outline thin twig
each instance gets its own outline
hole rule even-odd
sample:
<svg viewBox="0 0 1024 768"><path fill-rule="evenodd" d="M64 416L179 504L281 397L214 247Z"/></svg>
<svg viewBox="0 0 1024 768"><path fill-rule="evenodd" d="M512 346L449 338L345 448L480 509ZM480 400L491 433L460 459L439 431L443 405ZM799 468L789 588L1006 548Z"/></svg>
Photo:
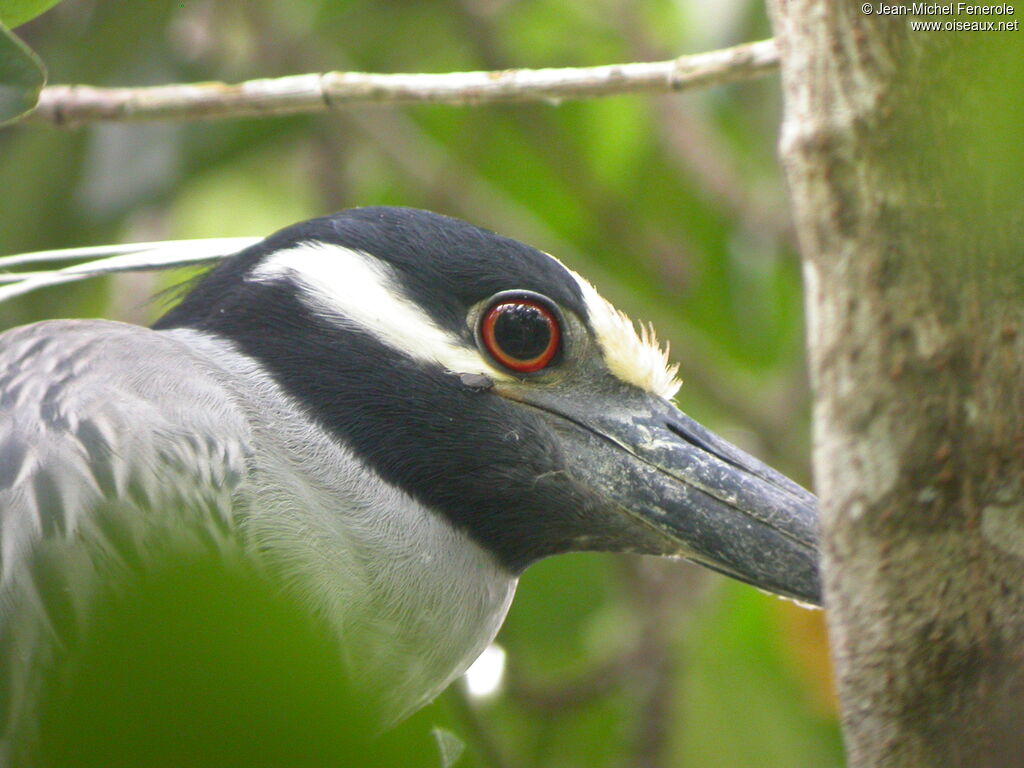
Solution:
<svg viewBox="0 0 1024 768"><path fill-rule="evenodd" d="M510 662L507 683L508 697L521 706L552 715L563 714L591 703L595 700L616 690L639 664L642 653L637 644L631 644L607 662L601 664L572 680L551 684L540 684L525 680L523 672L517 668L513 658Z"/></svg>
<svg viewBox="0 0 1024 768"><path fill-rule="evenodd" d="M358 104L399 104L422 103L468 105L492 102L545 101L556 103L566 100L633 93L676 91L743 80L775 72L779 63L773 39L656 62L632 63L576 68L519 69L438 74L383 74L352 72L332 72L296 75L231 84L212 82L132 88L104 88L81 85L54 85L46 87L30 120L63 126L93 121L108 121L230 118L320 112Z"/></svg>
<svg viewBox="0 0 1024 768"><path fill-rule="evenodd" d="M680 569L678 563L657 562L646 557L621 558L620 569L624 576L629 600L642 627L639 646L639 663L629 677L639 716L635 723L630 753L633 768L663 768L668 765L678 766L678 760L669 762L668 748L673 727L679 725L678 714L683 702L678 698L679 682L685 657L676 645L687 618L691 616L710 581L709 573L694 566Z"/></svg>
<svg viewBox="0 0 1024 768"><path fill-rule="evenodd" d="M482 764L488 768L509 768L510 762L484 718L482 718L474 703L469 697L461 681L450 687L446 693L447 700L463 728L459 735L464 736L480 757Z"/></svg>

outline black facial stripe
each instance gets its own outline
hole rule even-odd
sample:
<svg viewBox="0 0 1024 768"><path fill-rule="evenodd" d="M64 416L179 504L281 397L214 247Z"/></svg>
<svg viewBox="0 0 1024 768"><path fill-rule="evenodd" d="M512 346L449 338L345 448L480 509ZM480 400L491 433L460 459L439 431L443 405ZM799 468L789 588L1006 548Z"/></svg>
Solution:
<svg viewBox="0 0 1024 768"><path fill-rule="evenodd" d="M231 339L243 352L259 360L281 387L306 406L311 417L336 435L381 476L448 519L490 551L508 568L517 573L535 559L566 549L576 514L588 504L568 485L547 479L563 468L564 459L540 420L493 393L464 385L458 376L410 358L360 330L342 330L325 318L314 315L287 285L251 284L229 312L211 314L189 325ZM170 315L158 325L163 328L178 326Z"/></svg>

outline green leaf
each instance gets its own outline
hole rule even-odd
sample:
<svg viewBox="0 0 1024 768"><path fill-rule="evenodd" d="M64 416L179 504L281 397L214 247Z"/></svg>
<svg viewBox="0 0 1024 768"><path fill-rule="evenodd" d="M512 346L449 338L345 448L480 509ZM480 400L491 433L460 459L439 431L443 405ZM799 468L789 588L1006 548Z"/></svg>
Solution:
<svg viewBox="0 0 1024 768"><path fill-rule="evenodd" d="M13 122L34 108L38 101L41 90L46 81L46 71L41 61L31 49L0 23L0 126Z"/></svg>
<svg viewBox="0 0 1024 768"><path fill-rule="evenodd" d="M0 0L0 24L10 28L16 27L40 15L61 0Z"/></svg>

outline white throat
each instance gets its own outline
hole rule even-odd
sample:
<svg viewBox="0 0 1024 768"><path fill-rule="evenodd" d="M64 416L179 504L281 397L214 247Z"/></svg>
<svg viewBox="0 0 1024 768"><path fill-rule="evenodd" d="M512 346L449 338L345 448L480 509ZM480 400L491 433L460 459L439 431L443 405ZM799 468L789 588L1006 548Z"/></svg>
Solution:
<svg viewBox="0 0 1024 768"><path fill-rule="evenodd" d="M476 659L502 626L518 580L467 535L365 466L337 437L329 436L250 358L235 351L229 343L192 330L168 330L226 371L224 382L237 396L251 423L254 452L245 494L251 503L243 525L246 539L267 556L290 590L327 622L337 635L352 679L381 693L395 721L431 700Z"/></svg>

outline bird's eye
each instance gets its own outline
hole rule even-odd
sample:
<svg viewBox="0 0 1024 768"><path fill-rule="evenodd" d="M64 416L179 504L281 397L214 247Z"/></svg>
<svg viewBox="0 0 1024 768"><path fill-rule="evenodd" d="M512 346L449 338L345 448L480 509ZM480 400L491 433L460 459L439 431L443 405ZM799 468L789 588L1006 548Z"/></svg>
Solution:
<svg viewBox="0 0 1024 768"><path fill-rule="evenodd" d="M549 365L559 350L561 333L558 319L554 311L543 302L530 298L515 297L502 299L491 306L483 315L480 326L480 336L487 351L498 363L516 372L525 373L538 371Z"/></svg>

